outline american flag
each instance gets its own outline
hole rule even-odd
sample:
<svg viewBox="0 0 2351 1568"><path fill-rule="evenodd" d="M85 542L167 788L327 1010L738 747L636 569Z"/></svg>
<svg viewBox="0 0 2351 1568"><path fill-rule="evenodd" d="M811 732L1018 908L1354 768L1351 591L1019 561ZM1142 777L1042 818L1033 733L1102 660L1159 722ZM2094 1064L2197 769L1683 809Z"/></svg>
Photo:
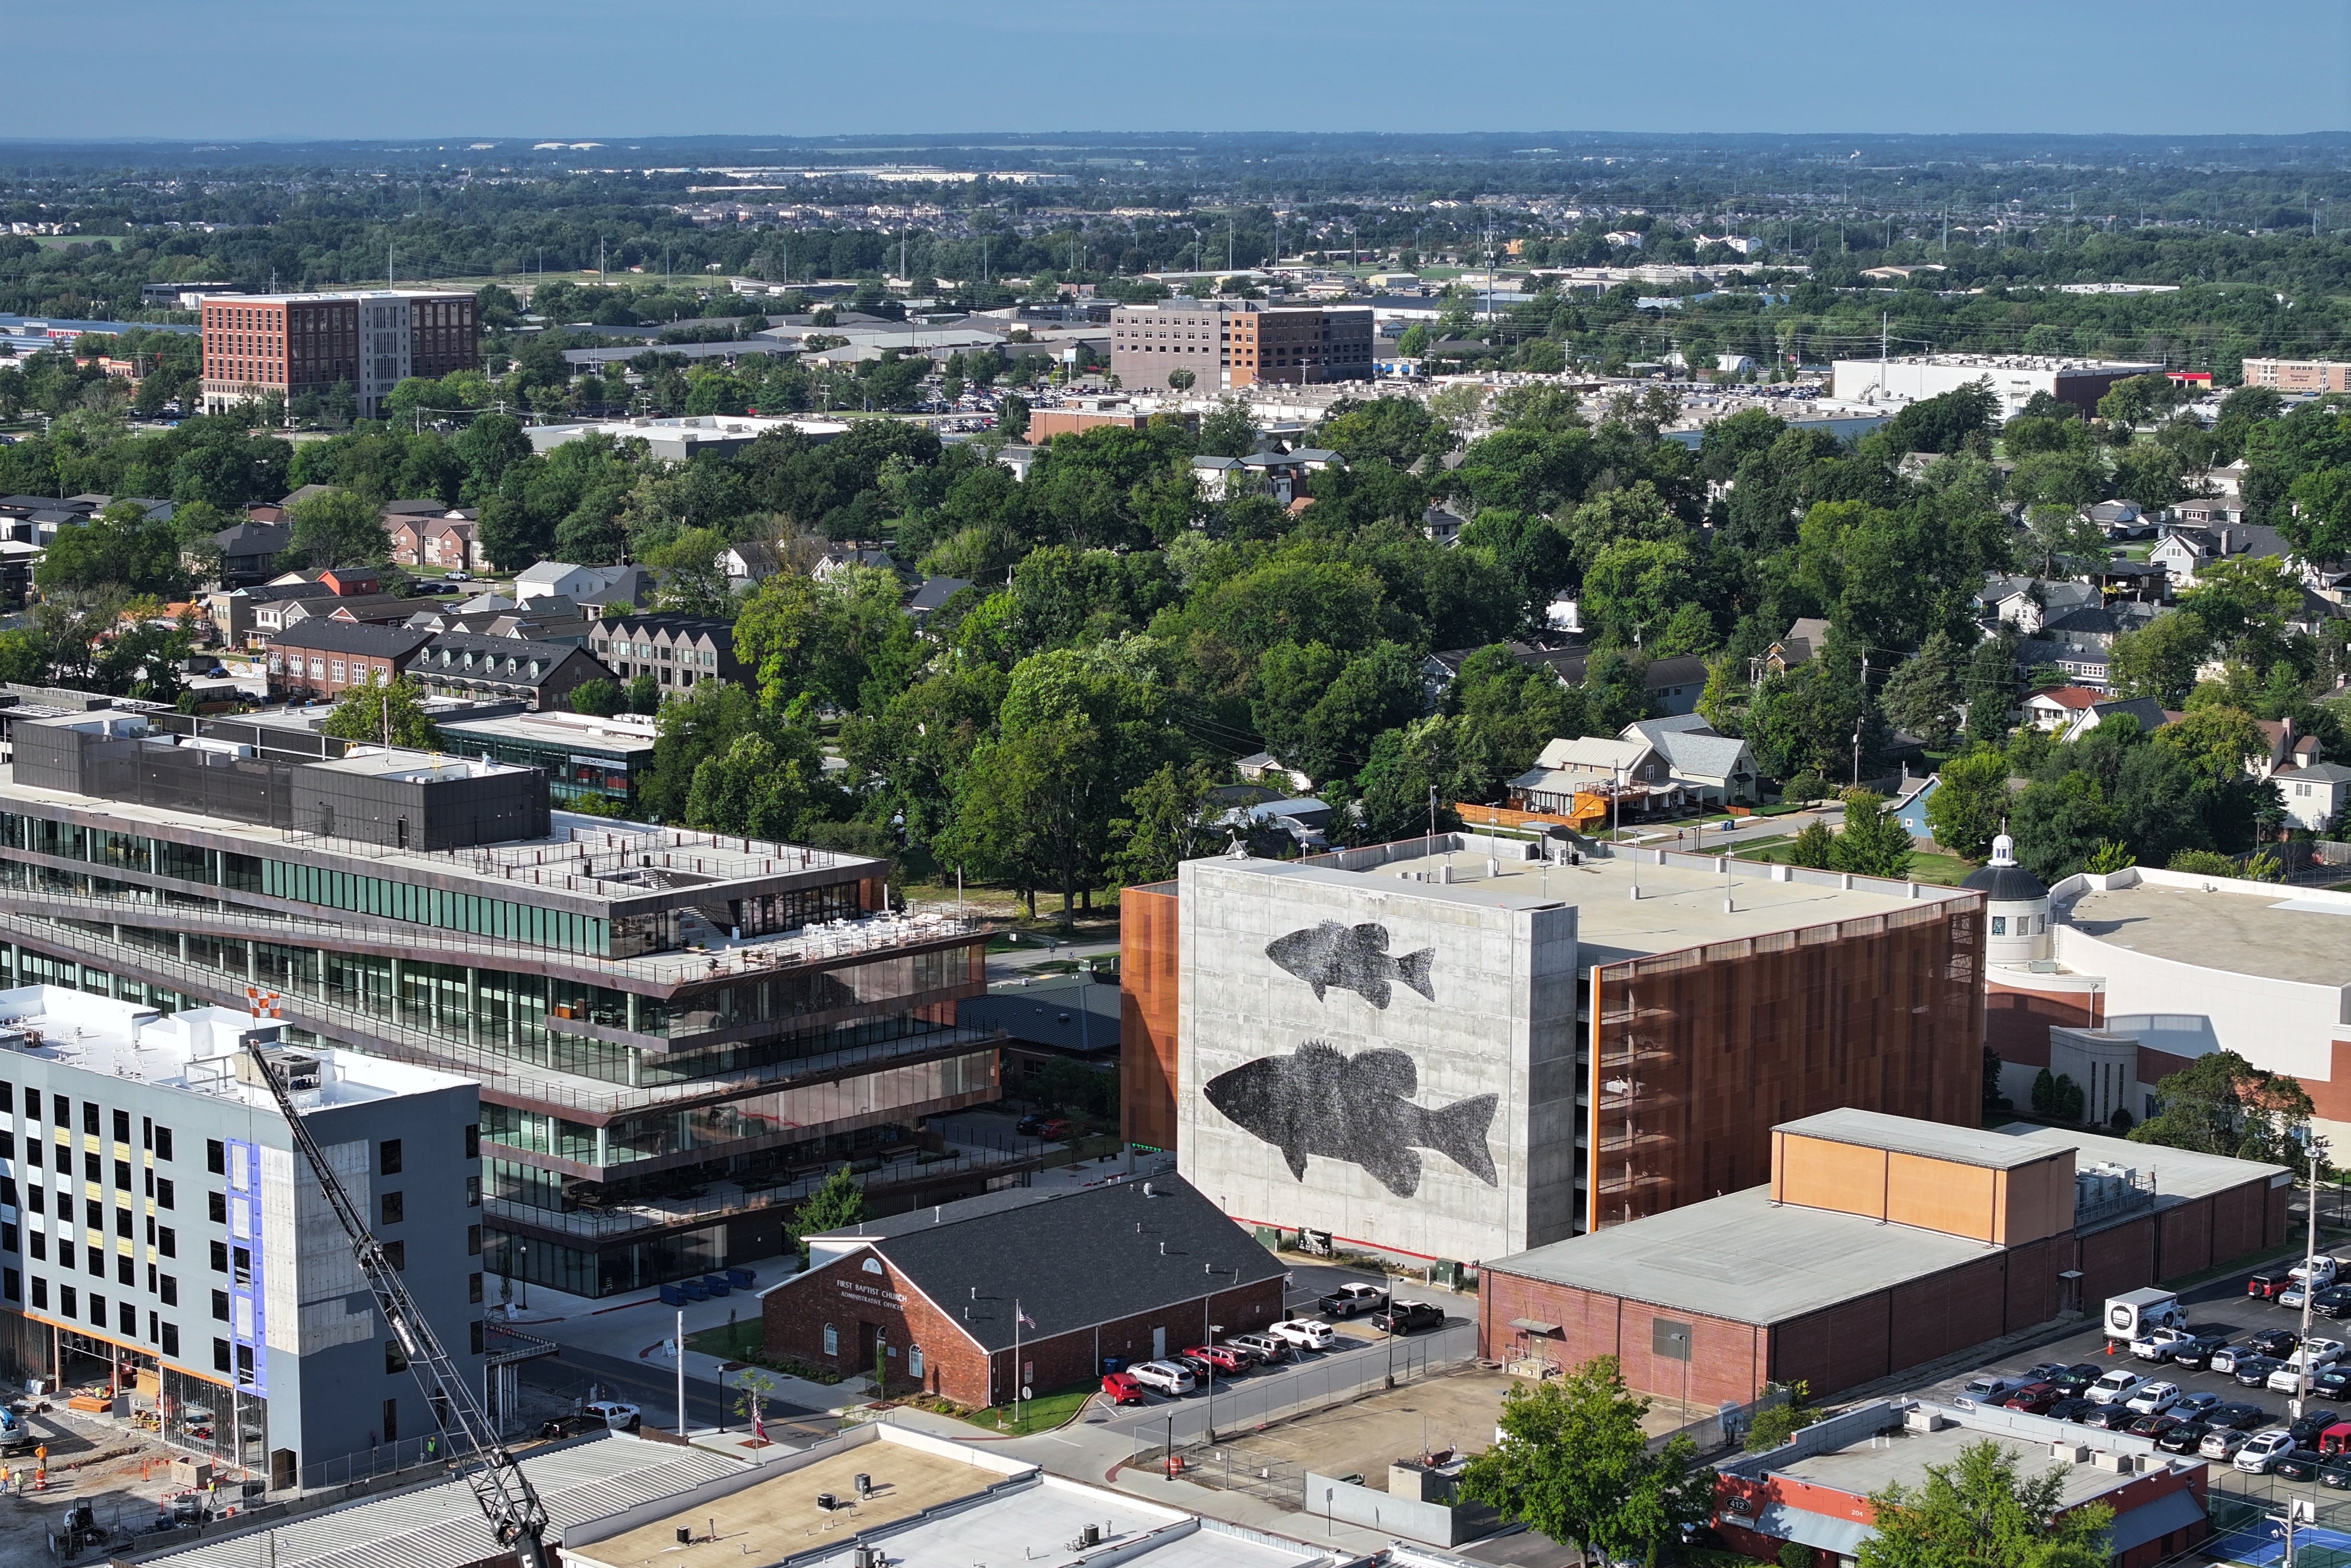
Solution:
<svg viewBox="0 0 2351 1568"><path fill-rule="evenodd" d="M768 1442L762 1415L756 1407L753 1414L753 1423L755 1440L763 1445Z"/></svg>
<svg viewBox="0 0 2351 1568"><path fill-rule="evenodd" d="M1036 1321L1016 1303L1016 1318L1019 1325L1025 1329L1033 1330L1037 1327Z"/></svg>

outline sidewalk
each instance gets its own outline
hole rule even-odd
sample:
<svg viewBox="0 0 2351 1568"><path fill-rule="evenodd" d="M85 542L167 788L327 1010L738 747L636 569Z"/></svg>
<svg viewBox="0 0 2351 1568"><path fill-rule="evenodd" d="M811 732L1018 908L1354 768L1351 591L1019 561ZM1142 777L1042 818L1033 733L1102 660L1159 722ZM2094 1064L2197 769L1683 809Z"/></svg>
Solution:
<svg viewBox="0 0 2351 1568"><path fill-rule="evenodd" d="M788 1255L757 1264L759 1282L749 1290L675 1308L664 1304L656 1289L594 1301L534 1284L528 1312L517 1305L507 1322L519 1333L566 1347L639 1362L649 1368L674 1373L675 1360L663 1346L675 1336L681 1312L687 1337L734 1322L758 1321L762 1310L758 1291L791 1276L785 1271L797 1260ZM832 1410L858 1402L856 1386L847 1382L835 1385L814 1383L765 1368L758 1370L776 1382L773 1398L812 1410ZM743 1364L690 1350L684 1354L687 1377L734 1388Z"/></svg>

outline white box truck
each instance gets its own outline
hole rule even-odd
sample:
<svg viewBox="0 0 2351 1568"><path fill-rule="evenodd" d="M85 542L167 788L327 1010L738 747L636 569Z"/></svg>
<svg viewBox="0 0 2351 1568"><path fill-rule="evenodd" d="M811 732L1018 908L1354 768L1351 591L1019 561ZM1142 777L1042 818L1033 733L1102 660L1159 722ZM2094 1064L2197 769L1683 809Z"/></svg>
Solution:
<svg viewBox="0 0 2351 1568"><path fill-rule="evenodd" d="M2107 1298L2105 1307L2104 1333L2108 1339L2128 1342L2144 1337L2155 1327L2187 1328L2187 1317L2175 1291L2148 1287Z"/></svg>

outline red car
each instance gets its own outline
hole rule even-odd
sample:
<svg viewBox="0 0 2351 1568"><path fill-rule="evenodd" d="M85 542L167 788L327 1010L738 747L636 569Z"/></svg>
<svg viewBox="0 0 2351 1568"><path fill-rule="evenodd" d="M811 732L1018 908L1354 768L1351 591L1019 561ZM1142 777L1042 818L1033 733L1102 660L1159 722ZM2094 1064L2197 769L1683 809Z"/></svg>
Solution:
<svg viewBox="0 0 2351 1568"><path fill-rule="evenodd" d="M2062 1396L2055 1385L2046 1380L2027 1384L2004 1402L2005 1407L2038 1415L2045 1413Z"/></svg>
<svg viewBox="0 0 2351 1568"><path fill-rule="evenodd" d="M1122 1371L1104 1375L1102 1380L1102 1393L1115 1405L1140 1405L1145 1403L1144 1393L1141 1385L1128 1373Z"/></svg>
<svg viewBox="0 0 2351 1568"><path fill-rule="evenodd" d="M1186 1347L1180 1354L1187 1360L1206 1362L1220 1373L1229 1375L1246 1372L1253 1364L1249 1355L1228 1345Z"/></svg>
<svg viewBox="0 0 2351 1568"><path fill-rule="evenodd" d="M2266 1300L2273 1299L2291 1287L2293 1281L2284 1274L2273 1275L2257 1273L2250 1277L2247 1283L2247 1296Z"/></svg>

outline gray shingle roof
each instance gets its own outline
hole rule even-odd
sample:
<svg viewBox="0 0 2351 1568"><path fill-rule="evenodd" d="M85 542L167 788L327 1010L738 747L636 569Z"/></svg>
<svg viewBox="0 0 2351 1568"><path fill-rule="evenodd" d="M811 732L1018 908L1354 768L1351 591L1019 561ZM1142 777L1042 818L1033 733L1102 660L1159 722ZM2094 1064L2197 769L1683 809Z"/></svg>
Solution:
<svg viewBox="0 0 2351 1568"><path fill-rule="evenodd" d="M1741 739L1709 734L1701 735L1685 731L1669 731L1651 737L1677 776L1700 778L1726 778L1736 768L1745 746Z"/></svg>
<svg viewBox="0 0 2351 1568"><path fill-rule="evenodd" d="M1283 1264L1190 1185L1171 1175L1073 1190L1031 1203L965 1217L949 1205L940 1221L881 1239L872 1244L899 1273L952 1317L985 1349L1009 1348L1014 1343L1016 1303L1037 1325L1019 1329L1020 1338L1032 1341L1151 1312L1284 1274ZM831 1268L858 1267L853 1253Z"/></svg>
<svg viewBox="0 0 2351 1568"><path fill-rule="evenodd" d="M276 634L269 643L274 647L396 659L407 656L431 640L434 633L407 626L337 621L318 614Z"/></svg>

